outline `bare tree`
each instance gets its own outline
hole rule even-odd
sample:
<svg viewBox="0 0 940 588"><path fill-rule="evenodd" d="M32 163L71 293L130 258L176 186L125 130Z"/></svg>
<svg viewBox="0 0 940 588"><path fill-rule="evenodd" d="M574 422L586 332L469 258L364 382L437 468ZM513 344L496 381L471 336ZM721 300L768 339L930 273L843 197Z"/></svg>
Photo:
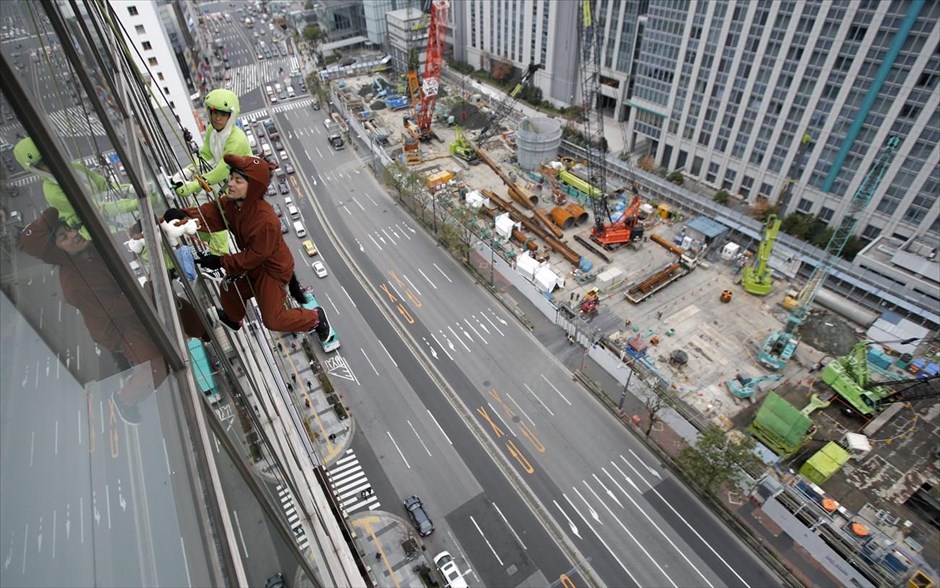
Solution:
<svg viewBox="0 0 940 588"><path fill-rule="evenodd" d="M646 411L648 420L647 425L644 431L645 436L649 436L654 426L658 423L663 422L662 411L668 407L669 403L664 397L654 390L650 390L644 397L643 404Z"/></svg>

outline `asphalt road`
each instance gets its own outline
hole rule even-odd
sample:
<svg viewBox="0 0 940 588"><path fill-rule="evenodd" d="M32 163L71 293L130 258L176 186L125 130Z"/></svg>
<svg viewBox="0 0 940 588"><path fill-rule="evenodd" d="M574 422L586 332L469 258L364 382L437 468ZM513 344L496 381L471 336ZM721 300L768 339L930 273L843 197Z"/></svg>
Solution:
<svg viewBox="0 0 940 588"><path fill-rule="evenodd" d="M371 178L354 150L334 152L326 144L319 112L298 108L277 114L282 136L287 128L292 158L337 239L352 258L372 290L459 397L462 416L470 415L539 497L539 501L608 585L764 585L773 580L715 520L694 514L705 509L686 492L657 493L658 486L672 480L667 472L571 379L569 374L544 351L405 215ZM528 572L508 578L505 570L526 570L529 558L550 582L577 566L554 552L541 563L525 537L547 537L534 520L485 527L484 505L505 501L512 489L489 486L500 475L434 384L369 302L345 268L328 263L342 290L326 284L318 298L330 301L333 319L343 338L344 368L356 376L353 386L344 387L346 399L395 488L404 496L418 486L430 512L443 512L455 537L484 584L503 585L529 577ZM328 261L338 255L328 237L305 210L305 223ZM513 503L500 511L517 518L524 509ZM477 485L487 500L478 501Z"/></svg>

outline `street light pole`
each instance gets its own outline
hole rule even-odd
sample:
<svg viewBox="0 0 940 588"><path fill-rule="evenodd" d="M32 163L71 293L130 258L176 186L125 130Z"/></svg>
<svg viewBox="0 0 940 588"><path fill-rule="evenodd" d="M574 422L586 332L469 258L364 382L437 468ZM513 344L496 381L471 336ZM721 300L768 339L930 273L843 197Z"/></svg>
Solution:
<svg viewBox="0 0 940 588"><path fill-rule="evenodd" d="M627 365L628 369L628 377L626 381L619 400L618 403L618 411L622 411L625 400L634 371L633 372L634 363L635 359L631 355L631 358Z"/></svg>

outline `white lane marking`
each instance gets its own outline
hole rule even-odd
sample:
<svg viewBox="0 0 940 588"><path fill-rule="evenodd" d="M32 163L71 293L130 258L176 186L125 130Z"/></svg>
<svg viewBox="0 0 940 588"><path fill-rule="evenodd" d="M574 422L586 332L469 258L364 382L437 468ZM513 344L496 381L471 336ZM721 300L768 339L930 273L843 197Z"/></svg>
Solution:
<svg viewBox="0 0 940 588"><path fill-rule="evenodd" d="M667 579L674 588L678 588L676 584L666 572L638 540L615 514L611 510L609 506L602 500L598 496L591 486L585 481L582 481L585 485L598 500L599 503L608 511L611 516L621 527L634 542Z"/></svg>
<svg viewBox="0 0 940 588"><path fill-rule="evenodd" d="M592 474L592 476L603 489L608 496L617 503L619 507L623 509L623 505L612 491L607 488L600 480L596 475L597 474Z"/></svg>
<svg viewBox="0 0 940 588"><path fill-rule="evenodd" d="M452 445L453 445L452 441L449 438L446 433L438 422L434 416L430 411L431 410L427 410L427 411L429 415L438 427L442 434L451 446Z"/></svg>
<svg viewBox="0 0 940 588"><path fill-rule="evenodd" d="M192 588L192 583L188 564L188 560L186 552L185 544L182 536L180 536L180 542L183 560L183 566L186 571L187 581L187 586Z"/></svg>
<svg viewBox="0 0 940 588"><path fill-rule="evenodd" d="M477 318L475 313L474 313L470 315L475 320L482 330L484 330L488 335L491 334L489 330L485 324L484 324Z"/></svg>
<svg viewBox="0 0 940 588"><path fill-rule="evenodd" d="M464 319L464 321L470 328L483 342L483 343L488 345L488 342L484 339L473 325L466 319Z"/></svg>
<svg viewBox="0 0 940 588"><path fill-rule="evenodd" d="M541 378L550 386L554 389L559 396L570 406L573 404L559 391L557 387L542 374L541 373Z"/></svg>
<svg viewBox="0 0 940 588"><path fill-rule="evenodd" d="M528 385L524 383L524 386L530 393L545 409L552 417L555 414L548 408Z"/></svg>
<svg viewBox="0 0 940 588"><path fill-rule="evenodd" d="M323 158L323 154L322 153L318 147L315 148L318 154L321 159Z"/></svg>
<svg viewBox="0 0 940 588"><path fill-rule="evenodd" d="M58 451L58 440L59 422L60 421L56 420L54 430L55 430L54 437L54 455L56 455L57 457Z"/></svg>
<svg viewBox="0 0 940 588"><path fill-rule="evenodd" d="M453 283L453 282L443 271L436 263L433 263L434 266L441 274L448 282Z"/></svg>
<svg viewBox="0 0 940 588"><path fill-rule="evenodd" d="M387 349L381 341L380 340L378 341L380 345L386 353L390 360L397 369L398 365L392 357Z"/></svg>
<svg viewBox="0 0 940 588"><path fill-rule="evenodd" d="M653 475L659 479L662 479L660 474L655 470L648 465L631 449L629 451L638 462L642 465Z"/></svg>
<svg viewBox="0 0 940 588"><path fill-rule="evenodd" d="M377 241L373 238L371 234L370 233L369 237L377 247L381 250L382 250L382 248Z"/></svg>
<svg viewBox="0 0 940 588"><path fill-rule="evenodd" d="M483 539L491 550L491 551L498 562L500 566L504 565L502 561L488 539L483 533L473 516L470 516L470 519Z"/></svg>
<svg viewBox="0 0 940 588"><path fill-rule="evenodd" d="M168 476L172 476L173 472L171 471L166 444L165 438L162 438L163 449L164 451L165 460Z"/></svg>
<svg viewBox="0 0 940 588"><path fill-rule="evenodd" d="M614 553L614 552L606 542L600 536L597 532L586 520L581 512L575 509L581 519L585 522L595 535L596 537L618 563L631 579L635 585L639 586L641 585L618 557Z"/></svg>
<svg viewBox="0 0 940 588"><path fill-rule="evenodd" d="M333 312L337 315L341 314L340 313L340 312L334 301L333 301L331 297L327 292L326 297L327 299L330 303L333 309Z"/></svg>
<svg viewBox="0 0 940 588"><path fill-rule="evenodd" d="M235 523L238 530L240 540L243 553L245 558L248 560L249 556L244 538L243 533L238 517L237 511L233 509L232 511L234 518Z"/></svg>
<svg viewBox="0 0 940 588"><path fill-rule="evenodd" d="M33 430L31 435L30 456L30 467L32 467L34 462L34 457L35 435L35 430Z"/></svg>
<svg viewBox="0 0 940 588"><path fill-rule="evenodd" d="M750 586L736 571L699 533L695 528L691 526L659 492L649 482L636 468L621 455L620 457L634 472L656 495L696 536L737 578L745 588L750 588Z"/></svg>
<svg viewBox="0 0 940 588"><path fill-rule="evenodd" d="M434 289L437 289L437 287L426 275L419 267L418 271L429 283Z"/></svg>
<svg viewBox="0 0 940 588"><path fill-rule="evenodd" d="M592 517L597 523L603 526L604 524L600 519L598 514L596 510L587 501L576 487L573 486L572 488L585 504L589 510Z"/></svg>
<svg viewBox="0 0 940 588"><path fill-rule="evenodd" d="M379 206L378 202L368 194L364 194L372 203L375 207Z"/></svg>
<svg viewBox="0 0 940 588"><path fill-rule="evenodd" d="M28 539L29 527L28 522L25 527L24 545L22 563L22 574L26 575L25 574L26 568L26 559L28 543Z"/></svg>
<svg viewBox="0 0 940 588"><path fill-rule="evenodd" d="M406 239L411 240L411 238L404 229L400 229L402 233L402 234ZM409 227L405 227L409 230L411 230L411 232L415 232ZM398 224L394 225L397 226L398 226Z"/></svg>
<svg viewBox="0 0 940 588"><path fill-rule="evenodd" d="M425 449L430 458L432 455L428 448L418 433L413 425L410 420L406 420L406 421L412 429L413 432L420 442Z"/></svg>
<svg viewBox="0 0 940 588"><path fill-rule="evenodd" d="M346 203L344 203L340 206L347 212L348 215L353 216L353 214L351 210L346 206Z"/></svg>
<svg viewBox="0 0 940 588"><path fill-rule="evenodd" d="M103 410L104 403L101 401L99 401L99 416L101 427L101 434L104 435L104 430L105 426Z"/></svg>
<svg viewBox="0 0 940 588"><path fill-rule="evenodd" d="M360 348L360 350L372 368L374 372L377 376L380 375L373 363L364 350L364 349Z"/></svg>
<svg viewBox="0 0 940 588"><path fill-rule="evenodd" d="M503 423L504 427L512 433L515 438L518 435L510 428L506 422L496 409L492 405L492 404L488 402L487 405L490 409L499 419Z"/></svg>
<svg viewBox="0 0 940 588"><path fill-rule="evenodd" d="M357 199L353 197L352 200L357 206L359 206L362 211L366 211L365 210L364 206L360 203L359 203Z"/></svg>
<svg viewBox="0 0 940 588"><path fill-rule="evenodd" d="M458 340L465 348L467 352L471 351L453 329L452 327L448 326L448 328L454 336L454 338Z"/></svg>
<svg viewBox="0 0 940 588"><path fill-rule="evenodd" d="M416 287L407 275L403 275L402 277L406 280L418 296L421 296L421 293Z"/></svg>
<svg viewBox="0 0 940 588"><path fill-rule="evenodd" d="M341 287L343 291L346 295L350 302L353 306L355 308L357 308L356 304L354 302L348 292L345 288L341 286Z"/></svg>
<svg viewBox="0 0 940 588"><path fill-rule="evenodd" d="M445 347L444 347L433 333L431 333L431 336L435 341L441 348L445 353L452 362L453 358L449 353Z"/></svg>
<svg viewBox="0 0 940 588"><path fill-rule="evenodd" d="M648 522L654 526L659 532L676 551L696 572L710 588L714 588L713 584L704 575L688 558L683 551L672 541L658 524L656 524L646 512L617 482L606 470L605 468L601 468L618 487L631 502L637 510L641 512ZM638 493L641 493L633 482L620 468L612 459L610 462L626 480L632 486L636 489Z"/></svg>
<svg viewBox="0 0 940 588"><path fill-rule="evenodd" d="M108 529L111 530L112 526L111 512L110 505L110 497L109 484L105 484L106 494L106 509Z"/></svg>
<svg viewBox="0 0 940 588"><path fill-rule="evenodd" d="M381 231L389 241L393 244L396 244L395 239L386 232L385 228L382 228Z"/></svg>
<svg viewBox="0 0 940 588"><path fill-rule="evenodd" d="M567 521L570 529L572 533L580 539L584 539L580 535L577 527L567 514L557 502L553 499L553 503ZM570 505L570 501L564 493L563 495ZM576 513L580 514L576 508L572 506ZM586 523L590 529L590 526L585 519L585 523Z"/></svg>
<svg viewBox="0 0 940 588"><path fill-rule="evenodd" d="M387 434L398 452L403 460L406 466L410 469L410 465L400 449L389 431L387 431Z"/></svg>
<svg viewBox="0 0 940 588"><path fill-rule="evenodd" d="M509 393L506 393L507 396L513 403L517 408L526 418L531 423L533 427L535 427L535 423L529 416L521 407L512 397Z"/></svg>
<svg viewBox="0 0 940 588"><path fill-rule="evenodd" d="M522 541L520 537L496 504L494 501L493 506L503 520L506 525L510 530L516 539L518 543L522 546L524 550L528 550L526 546Z"/></svg>

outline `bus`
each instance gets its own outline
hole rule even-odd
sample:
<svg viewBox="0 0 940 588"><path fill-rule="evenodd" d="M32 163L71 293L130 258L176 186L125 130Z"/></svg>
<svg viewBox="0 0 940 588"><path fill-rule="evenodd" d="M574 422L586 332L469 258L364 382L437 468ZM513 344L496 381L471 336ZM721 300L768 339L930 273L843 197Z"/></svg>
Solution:
<svg viewBox="0 0 940 588"><path fill-rule="evenodd" d="M187 344L194 377L197 386L210 402L210 404L217 404L221 399L221 395L211 366L203 342L198 339L190 338Z"/></svg>
<svg viewBox="0 0 940 588"><path fill-rule="evenodd" d="M321 346L324 351L328 353L336 350L340 348L340 339L333 326L328 320L329 332L326 338L320 341ZM308 301L302 307L309 310L312 310L320 307L315 297L312 292L308 291L306 293Z"/></svg>

